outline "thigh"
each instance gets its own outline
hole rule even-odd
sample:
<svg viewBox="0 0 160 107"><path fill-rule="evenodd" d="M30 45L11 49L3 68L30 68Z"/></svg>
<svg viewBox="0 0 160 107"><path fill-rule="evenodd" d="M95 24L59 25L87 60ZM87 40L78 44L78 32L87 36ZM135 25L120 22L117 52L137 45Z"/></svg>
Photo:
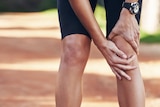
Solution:
<svg viewBox="0 0 160 107"><path fill-rule="evenodd" d="M60 25L62 37L62 39L67 36L71 35L72 34L83 34L91 39L90 35L89 34L83 26L76 15L72 9L72 7L70 5L69 0L58 0L57 3L58 1L57 5L58 3L58 12ZM93 12L96 6L97 0L90 0L90 2Z"/></svg>

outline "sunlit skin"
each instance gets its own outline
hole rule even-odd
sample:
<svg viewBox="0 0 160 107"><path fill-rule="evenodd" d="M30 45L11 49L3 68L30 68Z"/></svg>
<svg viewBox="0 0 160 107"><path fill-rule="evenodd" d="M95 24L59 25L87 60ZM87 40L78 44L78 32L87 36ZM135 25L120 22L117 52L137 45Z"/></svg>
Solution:
<svg viewBox="0 0 160 107"><path fill-rule="evenodd" d="M110 34L110 40L107 40L100 28L95 18L89 2L89 0L69 0L70 4L71 4L72 8L78 17L81 22L92 37L94 43L102 54L110 66L114 74L116 75L117 79L118 92L118 96L120 107L145 107L144 94L144 89L142 80L139 69L137 57L139 41L139 32L138 23L133 23L136 21L135 16L130 14L127 9L122 9L119 19L113 30ZM59 70L58 74L56 90L56 107L80 107L82 99L82 77L86 63L87 62L90 50L91 41L88 37L81 34L73 34L68 36L67 36L62 40L63 48ZM136 0L128 0L128 2L133 2ZM129 18L127 22L123 20Z"/></svg>
<svg viewBox="0 0 160 107"><path fill-rule="evenodd" d="M112 40L120 50L122 50L128 57L135 56L133 61L129 64L136 66L137 68L132 70L124 71L132 78L131 81L125 80L127 79L122 78L122 80L117 79L117 84L118 98L120 106L121 107L145 107L145 94L143 81L140 73L140 69L139 67L137 55L133 48L131 47L129 43L125 41L125 39L121 38L124 36L117 35L119 36L115 36Z"/></svg>
<svg viewBox="0 0 160 107"><path fill-rule="evenodd" d="M82 99L82 77L83 73L89 54L90 45L91 41L85 36L83 36L79 34L77 34L75 38L74 34L67 37L63 40L63 47L62 58L59 71L57 84L56 95L56 107L80 107ZM123 51L124 51L128 58L134 56L134 58L130 63L130 65L132 65L136 66L136 69L124 71L131 77L130 81L123 77L122 77L120 81L117 76L117 84L118 98L120 106L121 107L145 107L145 97L143 83L141 76L138 62L137 55L131 46L120 36L117 36L113 38L113 40L117 47ZM78 48L75 48L75 44L76 46ZM71 44L74 43L74 46ZM77 50L80 49L81 51Z"/></svg>
<svg viewBox="0 0 160 107"><path fill-rule="evenodd" d="M90 3L88 0L69 0L72 7L74 11L82 23L90 34L92 38L94 43L101 52L102 53L104 57L110 65L114 65L114 67L112 67L113 70L119 72L115 69L120 68L120 65L120 64L125 65L125 66L121 67L121 69L131 68L130 66L126 66L128 64L124 63L127 61L123 59L121 59L126 57L126 55L124 55L122 51L118 50L117 47L114 46L114 44L107 40L101 30L94 16L93 12L91 8ZM139 37L138 39L136 34L134 38L133 35L137 29L139 29L138 25L137 21L135 24L133 24L136 20L135 15L131 15L127 9L122 9L121 14L120 12L120 17L112 31L109 36L109 40L110 39L118 34L124 33L123 34L122 34L125 38L126 41L127 39L130 44L138 43L135 41L139 41ZM136 50L138 50L138 44L136 44L136 49L134 48ZM117 53L116 54L121 57L118 57L113 53ZM133 47L135 47L135 45L130 45ZM124 76L127 78L125 75L121 75ZM124 28L125 29L127 30L124 31ZM133 2L133 0L132 1L129 2ZM131 67L134 68L134 66ZM129 20L124 20L127 19ZM116 28L118 27L119 29ZM135 33L138 34L140 33ZM137 25L135 25L136 23ZM127 32L125 33L123 32ZM82 7L84 8L81 8ZM129 35L131 36L128 36Z"/></svg>

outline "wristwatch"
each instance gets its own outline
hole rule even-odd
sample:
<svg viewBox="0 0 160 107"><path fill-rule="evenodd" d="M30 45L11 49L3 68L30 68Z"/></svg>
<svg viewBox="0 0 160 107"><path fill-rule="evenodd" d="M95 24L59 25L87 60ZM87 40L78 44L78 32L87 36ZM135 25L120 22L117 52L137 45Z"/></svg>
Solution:
<svg viewBox="0 0 160 107"><path fill-rule="evenodd" d="M124 8L128 9L131 14L138 14L140 9L140 6L138 2L128 3L130 2L123 2L122 7L123 8Z"/></svg>

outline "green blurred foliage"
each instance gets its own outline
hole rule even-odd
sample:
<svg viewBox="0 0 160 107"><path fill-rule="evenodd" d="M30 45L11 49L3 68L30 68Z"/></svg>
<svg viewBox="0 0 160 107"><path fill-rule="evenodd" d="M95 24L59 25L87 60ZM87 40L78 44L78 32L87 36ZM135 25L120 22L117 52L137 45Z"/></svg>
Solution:
<svg viewBox="0 0 160 107"><path fill-rule="evenodd" d="M160 43L160 29L159 31L152 34L146 33L145 31L141 30L141 40L140 38L141 43Z"/></svg>
<svg viewBox="0 0 160 107"><path fill-rule="evenodd" d="M36 12L45 10L53 8L56 8L57 2L56 4L56 0L1 0L0 3L0 12Z"/></svg>
<svg viewBox="0 0 160 107"><path fill-rule="evenodd" d="M98 23L102 30L105 35L106 32L106 15L105 10L103 6L97 5L94 13Z"/></svg>

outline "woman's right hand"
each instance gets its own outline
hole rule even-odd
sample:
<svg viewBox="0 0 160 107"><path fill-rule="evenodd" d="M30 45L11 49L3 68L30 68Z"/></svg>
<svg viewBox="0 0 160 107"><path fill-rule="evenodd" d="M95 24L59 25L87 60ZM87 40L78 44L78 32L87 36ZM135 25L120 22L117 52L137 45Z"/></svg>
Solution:
<svg viewBox="0 0 160 107"><path fill-rule="evenodd" d="M127 75L125 71L131 70L136 68L136 66L131 66L130 63L134 60L135 56L133 56L129 58L127 58L126 54L117 48L118 47L114 44L115 43L109 40L107 40L100 45L102 46L97 46L98 48L101 52L110 66L110 67L115 75L121 80L122 78L123 77L127 79L127 80L131 80L131 77L128 75Z"/></svg>

